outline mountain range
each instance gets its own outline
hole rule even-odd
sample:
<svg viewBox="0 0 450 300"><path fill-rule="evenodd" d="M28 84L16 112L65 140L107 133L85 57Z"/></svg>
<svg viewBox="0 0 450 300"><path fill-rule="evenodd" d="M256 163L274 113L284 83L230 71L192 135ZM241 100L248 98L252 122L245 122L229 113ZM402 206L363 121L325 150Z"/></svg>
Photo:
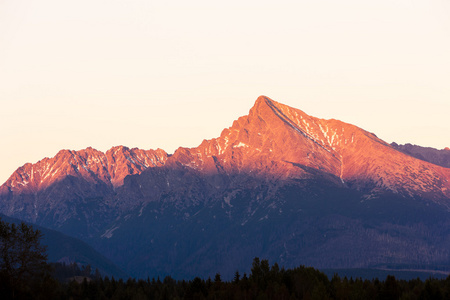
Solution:
<svg viewBox="0 0 450 300"><path fill-rule="evenodd" d="M217 138L205 140L196 148L178 148L172 156L161 150L145 150L114 147L104 153L91 148L78 151L62 150L54 157L18 168L0 188L0 213L53 229L83 240L131 275L139 277L169 275L180 278L192 276L213 276L218 270L224 277L231 277L238 267L244 271L253 257L258 256L289 267L303 264L321 268L401 268L450 270L450 184L449 151L386 143L373 134L353 125L336 120L320 119L261 95L247 115L239 118Z"/></svg>

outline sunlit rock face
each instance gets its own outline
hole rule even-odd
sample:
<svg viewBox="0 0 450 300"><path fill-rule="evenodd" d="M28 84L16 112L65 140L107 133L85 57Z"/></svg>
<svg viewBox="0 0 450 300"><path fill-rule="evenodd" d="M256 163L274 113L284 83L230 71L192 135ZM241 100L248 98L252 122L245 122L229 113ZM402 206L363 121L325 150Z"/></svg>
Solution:
<svg viewBox="0 0 450 300"><path fill-rule="evenodd" d="M172 156L161 150L145 150L114 147L104 153L91 148L78 151L62 150L54 157L20 167L0 188L0 212L53 228L86 240L132 274L143 276L158 274L200 275L218 271L212 267L219 266L225 275L236 272L232 264L246 266L254 256L267 257L289 265L309 263L321 267L363 267L385 264L390 261L405 264L422 263L430 265L448 263L450 240L444 231L450 226L448 212L450 205L450 169L413 156L397 145L389 145L372 134L356 126L332 119L328 120L312 117L301 111L260 95L247 115L237 119L216 138L204 141L196 148L178 148Z"/></svg>
<svg viewBox="0 0 450 300"><path fill-rule="evenodd" d="M68 223L75 222L81 229L83 237L91 233L90 225L103 221L98 216L105 215L106 210L102 198L112 195L117 187L123 184L124 178L129 175L142 173L145 169L164 165L168 156L163 150L144 150L120 146L112 148L105 153L91 148L78 151L60 150L54 158L45 158L34 164L28 163L16 170L0 188L0 209L2 213L47 226L59 228L65 228Z"/></svg>
<svg viewBox="0 0 450 300"><path fill-rule="evenodd" d="M37 192L46 188L67 176L71 176L84 179L90 182L102 182L109 186L116 187L123 184L123 180L127 175L138 174L150 167L163 166L168 157L167 153L160 149L156 150L143 150L135 148L131 149L121 146L110 148L106 153L90 148L78 151L66 150L61 150L54 158L45 158L34 164L28 163L16 170L3 186L7 187L12 191L20 193L33 192Z"/></svg>
<svg viewBox="0 0 450 300"><path fill-rule="evenodd" d="M312 117L297 109L276 102L261 95L247 116L237 119L230 128L224 130L219 138L204 141L199 147L188 149L180 147L169 160L169 165L179 164L209 174L223 173L230 174L249 172L258 177L286 180L308 178L313 175L298 166L303 166L338 177L342 183L357 189L363 189L367 191L388 190L395 193L418 194L438 199L449 196L449 169L418 160L399 152L373 134L355 126L336 120L326 120Z"/></svg>

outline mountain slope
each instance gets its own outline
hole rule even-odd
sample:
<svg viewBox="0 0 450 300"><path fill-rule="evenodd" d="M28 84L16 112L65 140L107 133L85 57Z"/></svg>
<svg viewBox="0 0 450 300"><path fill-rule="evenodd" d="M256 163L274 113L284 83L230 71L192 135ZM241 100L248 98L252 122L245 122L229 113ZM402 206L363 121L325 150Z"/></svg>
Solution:
<svg viewBox="0 0 450 300"><path fill-rule="evenodd" d="M54 158L45 158L35 164L28 163L17 169L0 188L0 212L18 218L45 226L54 228L79 237L86 237L92 235L105 219L112 215L111 210L106 209L102 199L107 196L113 194L116 187L121 185L125 177L131 174L138 174L147 168L163 166L168 156L163 150L149 150L131 149L121 146L112 148L105 153L89 148L79 151L61 150Z"/></svg>
<svg viewBox="0 0 450 300"><path fill-rule="evenodd" d="M128 278L127 274L102 255L96 251L90 246L84 242L75 238L63 234L57 231L31 224L34 229L38 229L43 235L43 239L41 241L41 245L45 245L47 247L46 252L48 256L48 262L78 263L85 266L90 265L93 270L98 269L103 276L113 276L116 278ZM9 223L20 224L21 220L13 218L0 214L0 219Z"/></svg>
<svg viewBox="0 0 450 300"><path fill-rule="evenodd" d="M408 195L417 195L435 200L449 206L450 189L450 170L411 157L397 151L374 135L355 126L339 121L314 118L297 109L289 107L262 96L258 99L248 115L240 118L229 128L224 130L219 138L204 142L196 148L180 148L167 160L166 167L175 168L180 165L208 175L250 173L254 176L273 181L281 180L286 181L316 177L319 170L322 175L327 174L329 181L333 176L341 179L342 184L366 192L369 198L373 192L386 191Z"/></svg>
<svg viewBox="0 0 450 300"><path fill-rule="evenodd" d="M0 189L0 212L32 221L84 239L132 275L139 276L176 275L180 276L211 275L219 268L222 275L230 276L235 272L227 266L243 266L255 256L266 257L289 266L304 264L325 268L371 267L393 264L449 267L450 243L450 169L417 159L398 151L374 135L356 126L336 120L325 120L310 116L302 111L261 96L247 115L239 118L217 138L203 141L198 147L177 149L171 157L162 151L146 152L136 149L114 148L105 154L92 149L60 153L50 161L63 161L58 167L41 162L18 169ZM57 179L46 185L47 176L54 173Z"/></svg>
<svg viewBox="0 0 450 300"><path fill-rule="evenodd" d="M450 271L450 225L448 211L435 203L393 194L385 194L376 198L366 199L363 193L337 185L326 180L306 178L306 182L286 184L273 191L273 184L247 178L245 184L237 185L238 179L230 177L230 182L235 183L216 196L206 197L200 194L202 201L186 206L179 205L190 198L177 194L163 194L160 201L152 201L116 220L102 236L97 247L109 257L135 276L171 275L180 278L187 278L198 275L213 276L218 269L224 277L231 278L236 270L230 270L229 266L244 268L248 260L255 256L267 258L286 266L304 264L323 268L404 266L408 268L419 266L432 269L438 267ZM174 190L182 189L174 183Z"/></svg>

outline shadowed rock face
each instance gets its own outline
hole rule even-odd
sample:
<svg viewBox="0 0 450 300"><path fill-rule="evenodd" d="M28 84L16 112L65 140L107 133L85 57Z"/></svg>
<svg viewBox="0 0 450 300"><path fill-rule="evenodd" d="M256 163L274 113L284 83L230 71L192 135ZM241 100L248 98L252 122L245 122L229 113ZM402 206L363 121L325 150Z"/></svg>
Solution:
<svg viewBox="0 0 450 300"><path fill-rule="evenodd" d="M323 267L361 267L389 262L439 264L448 263L449 240L443 230L449 226L448 210L450 206L450 169L412 157L379 139L375 135L353 125L336 120L327 120L311 117L302 111L261 96L247 115L239 118L217 138L205 140L196 148L179 148L170 156L162 150L144 150L115 147L104 153L91 148L79 151L62 150L53 158L46 158L35 164L27 164L16 171L0 189L0 212L56 229L88 241L132 274L143 276L154 274L198 275L213 272L213 266L222 266L224 273L236 271L226 268L233 264L246 266L253 256L263 256L288 264L307 262Z"/></svg>

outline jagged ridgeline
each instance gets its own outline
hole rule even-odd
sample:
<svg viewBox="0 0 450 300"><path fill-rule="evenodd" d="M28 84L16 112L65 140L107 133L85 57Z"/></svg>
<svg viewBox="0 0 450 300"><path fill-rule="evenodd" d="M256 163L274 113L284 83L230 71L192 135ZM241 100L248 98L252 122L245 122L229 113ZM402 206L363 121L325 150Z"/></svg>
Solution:
<svg viewBox="0 0 450 300"><path fill-rule="evenodd" d="M143 278L169 275L179 279L194 276L212 276L219 271L224 278L231 278L237 268L245 270L254 256L263 257L288 267L307 265L319 268L360 268L432 270L448 271L450 264L450 169L415 157L356 126L339 121L315 118L302 111L260 96L247 115L239 118L217 138L205 140L196 148L178 148L172 156L161 150L144 150L115 147L105 153L90 148L78 151L61 151L54 157L20 167L0 188L0 212L80 238L89 244L131 275Z"/></svg>

